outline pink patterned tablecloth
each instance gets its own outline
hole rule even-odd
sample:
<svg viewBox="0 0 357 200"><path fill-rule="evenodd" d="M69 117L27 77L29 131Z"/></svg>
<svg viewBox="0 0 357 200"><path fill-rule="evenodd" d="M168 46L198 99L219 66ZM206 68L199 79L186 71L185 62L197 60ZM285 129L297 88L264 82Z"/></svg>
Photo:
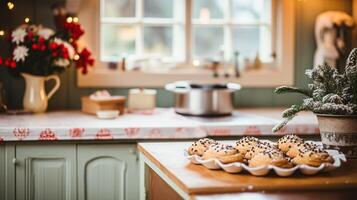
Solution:
<svg viewBox="0 0 357 200"><path fill-rule="evenodd" d="M155 111L147 113L128 113L112 120L102 120L90 115L84 114L79 111L71 111L49 112L44 114L30 115L0 115L0 141L20 141L51 140L99 140L122 139L179 139L198 138L208 136L260 135L274 135L271 131L272 127L280 121L275 117L267 116L251 110L243 110L235 113L230 117L210 118L187 117L176 114L172 109L156 109ZM277 134L295 133L300 134L316 134L320 131L318 131L316 119L311 115L305 115L307 116L298 118Z"/></svg>

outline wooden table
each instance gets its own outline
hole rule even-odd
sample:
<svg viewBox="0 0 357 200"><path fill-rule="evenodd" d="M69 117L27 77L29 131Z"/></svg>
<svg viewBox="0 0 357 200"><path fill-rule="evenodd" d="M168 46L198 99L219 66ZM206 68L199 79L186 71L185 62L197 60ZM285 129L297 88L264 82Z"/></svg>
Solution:
<svg viewBox="0 0 357 200"><path fill-rule="evenodd" d="M357 194L357 160L351 160L340 168L334 171L326 173L321 173L314 176L308 176L297 173L290 177L279 177L273 174L266 177L256 177L247 173L235 174L229 174L220 170L210 170L200 165L195 165L191 163L184 157L183 150L191 144L188 142L165 142L159 143L139 143L138 147L140 154L141 199L196 199L200 200L221 199L234 199L238 198L249 199L289 199L293 198L314 199L318 198L325 199L347 199L351 198Z"/></svg>

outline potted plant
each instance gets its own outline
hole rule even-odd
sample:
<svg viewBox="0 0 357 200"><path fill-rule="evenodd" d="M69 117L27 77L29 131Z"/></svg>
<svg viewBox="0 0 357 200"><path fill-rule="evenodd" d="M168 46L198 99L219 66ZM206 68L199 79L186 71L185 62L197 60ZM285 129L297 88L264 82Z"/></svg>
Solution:
<svg viewBox="0 0 357 200"><path fill-rule="evenodd" d="M79 23L73 21L65 20L57 30L56 32L40 25L34 25L24 24L12 31L10 41L11 53L10 57L3 59L0 56L0 65L7 66L13 75L21 75L25 80L26 85L25 94L23 100L23 106L25 110L31 111L36 113L46 111L48 101L60 86L60 80L57 74L62 72L73 64L83 73L87 73L89 65L93 65L94 61L91 57L91 53L85 48L79 49L77 44L78 40L84 33ZM52 90L46 95L44 87L44 83L51 79L55 80L56 84Z"/></svg>
<svg viewBox="0 0 357 200"><path fill-rule="evenodd" d="M275 93L279 94L286 93L300 93L306 97L300 105L293 105L282 113L284 120L273 128L273 133L279 130L283 127L301 111L311 111L317 115L321 137L323 144L331 147L335 147L339 149L349 157L357 157L357 48L354 48L347 59L344 71L340 73L335 69L325 64L318 66L311 70L307 70L306 74L312 81L312 83L308 85L308 89L299 89L299 88L283 86L276 88Z"/></svg>

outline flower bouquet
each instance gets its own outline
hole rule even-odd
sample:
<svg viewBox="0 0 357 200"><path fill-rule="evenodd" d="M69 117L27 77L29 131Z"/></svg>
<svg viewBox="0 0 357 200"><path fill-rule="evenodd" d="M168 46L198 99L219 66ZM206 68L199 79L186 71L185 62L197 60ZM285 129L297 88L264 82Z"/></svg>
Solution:
<svg viewBox="0 0 357 200"><path fill-rule="evenodd" d="M32 25L24 24L15 29L11 34L11 47L12 53L10 57L4 59L0 58L0 65L2 64L8 67L15 72L26 73L39 76L46 76L61 72L63 71L73 63L84 74L88 72L88 66L92 66L94 64L94 60L91 56L91 52L86 48L79 50L77 43L79 39L84 33L84 32L79 23L66 21L62 30L55 32L51 29L38 25Z"/></svg>
<svg viewBox="0 0 357 200"><path fill-rule="evenodd" d="M20 26L13 30L10 36L10 47L11 53L9 57L5 58L0 58L0 65L5 65L13 74L20 74L24 77L26 84L26 88L23 103L25 109L34 112L44 112L47 108L47 100L53 95L60 85L60 80L56 74L61 72L73 65L85 75L88 71L88 67L94 65L94 60L91 56L91 52L86 48L80 49L77 44L78 40L85 33L78 22L70 21L64 21L61 26L57 26L57 31L38 25L25 24ZM55 87L46 95L40 95L45 94L44 83L50 79L54 79L56 83Z"/></svg>

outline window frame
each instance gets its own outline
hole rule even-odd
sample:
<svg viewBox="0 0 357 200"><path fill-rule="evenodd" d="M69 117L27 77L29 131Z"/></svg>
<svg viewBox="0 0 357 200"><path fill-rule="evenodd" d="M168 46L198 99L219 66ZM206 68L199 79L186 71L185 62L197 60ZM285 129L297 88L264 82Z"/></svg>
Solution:
<svg viewBox="0 0 357 200"><path fill-rule="evenodd" d="M156 27L172 27L173 35L179 31L181 25L183 30L185 27L184 20L185 22L184 15L186 13L182 13L185 9L183 8L177 8L181 5L178 2L182 0L172 0L176 8L181 11L182 19L180 20L174 13L172 18L154 18L144 17L143 12L144 0L135 0L135 16L127 18L125 17L121 18L117 17L108 17L104 16L104 6L101 6L105 0L99 0L100 14L99 12L100 24L99 23L100 34L99 41L103 41L102 40L102 30L101 26L107 24L123 26L132 26L136 29L135 44L135 55L142 57L147 57L144 52L144 34L143 34L145 26ZM173 63L180 63L184 62L185 58L183 53L175 52L174 53L174 49L179 49L180 43L176 40L172 40L172 47L173 51L171 56L163 58L166 60ZM100 47L99 56L100 61L105 62L115 62L114 60L104 56L102 54L104 46L101 42L98 43Z"/></svg>
<svg viewBox="0 0 357 200"><path fill-rule="evenodd" d="M206 28L214 27L218 27L223 29L223 35L224 57L225 60L232 60L233 53L234 49L232 46L234 40L233 35L233 29L236 28L259 27L259 31L261 27L266 27L267 29L271 29L271 36L270 53L275 52L275 38L273 33L275 29L276 23L275 15L274 11L276 0L271 0L271 4L269 9L271 9L270 14L270 19L265 22L253 22L243 23L233 19L231 8L233 1L229 0L224 4L224 10L223 17L219 19L210 19L210 23L204 23L197 19L190 17L190 24L185 28L189 29L190 37L193 42L194 34L194 27L208 27ZM268 67L274 64L274 59L267 61L262 62L263 67ZM193 6L192 0L186 6L186 8L190 7L191 11ZM192 63L192 60L188 60L187 63ZM193 49L195 48L193 43L192 44ZM194 57L194 53L191 55ZM264 0L264 4L266 1Z"/></svg>
<svg viewBox="0 0 357 200"><path fill-rule="evenodd" d="M93 49L93 53L96 58L96 67L91 70L87 75L82 75L78 72L78 87L163 87L166 83L179 80L190 80L215 83L227 82L227 81L240 83L246 87L268 87L277 86L282 84L293 85L294 79L294 59L295 9L295 1L287 0L272 0L272 41L272 51L276 52L276 57L274 62L266 64L274 67L274 69L268 67L260 70L248 71L243 71L242 76L238 78L234 77L224 78L225 77L214 78L211 72L198 69L192 68L193 55L192 26L191 22L192 14L192 0L184 0L186 5L184 23L185 28L184 37L185 41L184 46L184 62L177 62L178 70L168 71L164 71L161 73L152 72L129 71L112 70L107 67L108 63L100 62L99 57L100 37L99 33L100 19L98 10L99 0L89 0L88 5L80 7L79 16L82 24L86 30L94 30L89 34L85 34L82 43ZM279 41L274 38L281 38Z"/></svg>

